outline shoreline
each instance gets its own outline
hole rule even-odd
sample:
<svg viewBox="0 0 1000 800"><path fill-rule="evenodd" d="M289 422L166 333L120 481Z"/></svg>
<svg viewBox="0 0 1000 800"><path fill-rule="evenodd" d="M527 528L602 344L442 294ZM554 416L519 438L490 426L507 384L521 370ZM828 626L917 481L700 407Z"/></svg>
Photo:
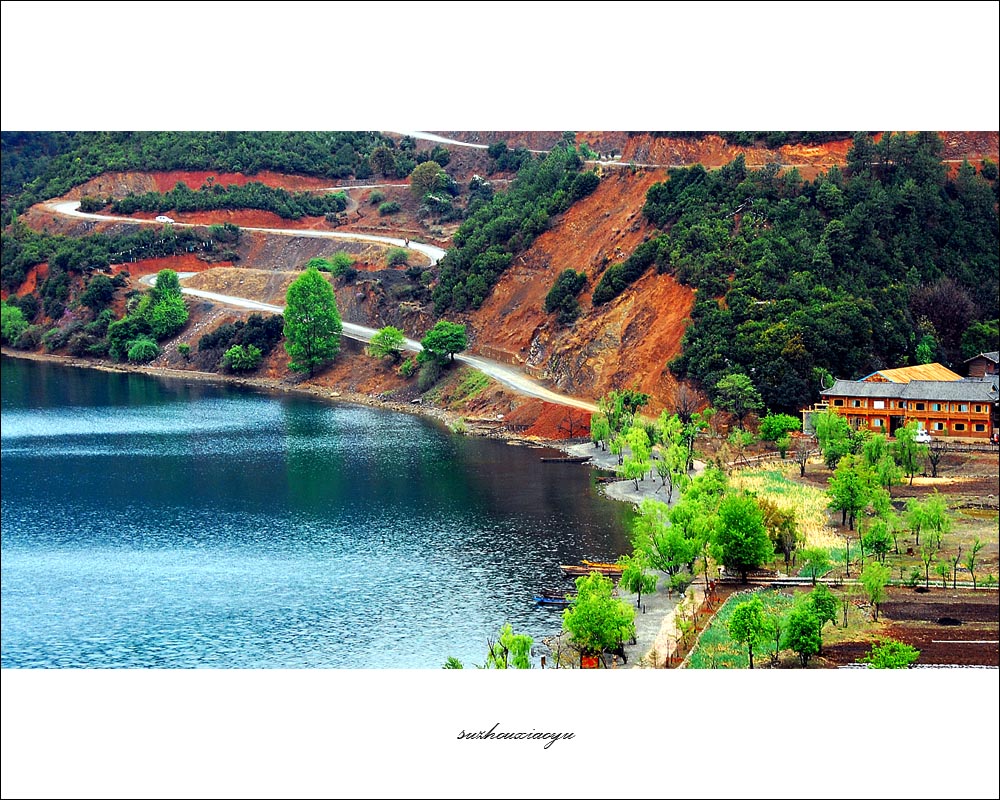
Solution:
<svg viewBox="0 0 1000 800"><path fill-rule="evenodd" d="M2 355L26 360L59 364L70 367L122 374L136 374L173 379L194 380L209 383L227 384L283 393L296 393L330 401L360 405L426 417L449 426L459 421L463 416L432 405L399 402L383 399L377 396L327 387L288 384L279 379L259 377L245 377L220 373L121 363L64 355L13 350L7 347L0 347ZM512 437L510 439L535 443L534 439ZM538 444L549 445L548 440L537 440ZM483 435L471 432L466 435Z"/></svg>

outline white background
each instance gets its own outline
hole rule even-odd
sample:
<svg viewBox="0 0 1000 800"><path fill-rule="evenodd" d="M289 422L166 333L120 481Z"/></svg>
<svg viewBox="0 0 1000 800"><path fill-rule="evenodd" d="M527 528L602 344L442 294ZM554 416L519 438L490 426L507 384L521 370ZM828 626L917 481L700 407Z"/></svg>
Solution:
<svg viewBox="0 0 1000 800"><path fill-rule="evenodd" d="M323 130L998 130L998 8L997 2L813 3L76 3L2 3L2 130ZM1 671L2 683L2 797L494 797L498 796L613 797L997 797L998 672L970 670L889 672L827 671L733 673L660 671L490 673L481 671ZM458 741L459 731L491 728L573 732L575 739L555 743Z"/></svg>

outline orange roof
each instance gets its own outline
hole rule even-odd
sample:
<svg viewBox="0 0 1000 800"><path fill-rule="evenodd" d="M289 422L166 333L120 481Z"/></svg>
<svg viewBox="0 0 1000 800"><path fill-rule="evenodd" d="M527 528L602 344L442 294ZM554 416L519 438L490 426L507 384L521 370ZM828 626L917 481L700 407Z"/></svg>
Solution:
<svg viewBox="0 0 1000 800"><path fill-rule="evenodd" d="M913 380L955 381L962 380L962 377L939 363L930 363L921 365L891 369L881 370L866 376L862 381L876 382L880 380L896 383L908 383Z"/></svg>

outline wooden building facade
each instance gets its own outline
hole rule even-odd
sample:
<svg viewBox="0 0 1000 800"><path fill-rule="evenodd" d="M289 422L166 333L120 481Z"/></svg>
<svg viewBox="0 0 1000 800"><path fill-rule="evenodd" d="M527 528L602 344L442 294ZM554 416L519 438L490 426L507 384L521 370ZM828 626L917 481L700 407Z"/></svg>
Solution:
<svg viewBox="0 0 1000 800"><path fill-rule="evenodd" d="M992 376L985 379L945 380L913 380L903 383L881 380L865 380L859 381L837 380L833 386L821 392L825 402L819 406L829 408L846 417L853 428L866 428L889 435L913 421L936 437L988 439L1000 428L1000 405L998 401L998 377Z"/></svg>

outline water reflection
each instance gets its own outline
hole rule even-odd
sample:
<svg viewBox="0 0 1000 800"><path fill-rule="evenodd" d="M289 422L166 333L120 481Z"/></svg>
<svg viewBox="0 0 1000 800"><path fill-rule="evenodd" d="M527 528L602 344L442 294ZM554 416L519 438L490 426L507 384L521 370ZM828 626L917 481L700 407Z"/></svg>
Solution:
<svg viewBox="0 0 1000 800"><path fill-rule="evenodd" d="M285 395L274 396L225 386L74 369L4 358L2 372L2 657L4 666L438 667L451 654L469 663L482 662L486 638L506 621L538 638L559 629L558 615L531 605L530 596L539 588L564 583L557 564L584 558L610 559L625 551L629 508L600 498L587 468L541 463L538 450L457 436L418 417Z"/></svg>

